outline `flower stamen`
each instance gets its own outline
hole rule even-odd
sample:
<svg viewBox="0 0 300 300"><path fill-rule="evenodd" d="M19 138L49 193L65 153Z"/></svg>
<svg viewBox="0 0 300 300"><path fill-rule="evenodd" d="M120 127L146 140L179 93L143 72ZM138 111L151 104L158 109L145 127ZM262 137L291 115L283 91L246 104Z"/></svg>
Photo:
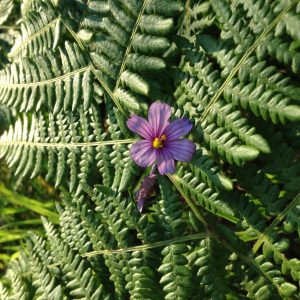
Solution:
<svg viewBox="0 0 300 300"><path fill-rule="evenodd" d="M163 143L166 139L167 141L167 139L166 135L162 135L160 138L156 137L153 141L152 144L155 149L158 149L163 147Z"/></svg>
<svg viewBox="0 0 300 300"><path fill-rule="evenodd" d="M156 138L154 139L152 144L155 149L162 148L163 146L162 141L158 138Z"/></svg>
<svg viewBox="0 0 300 300"><path fill-rule="evenodd" d="M162 141L168 140L167 139L166 135L162 135L160 139Z"/></svg>

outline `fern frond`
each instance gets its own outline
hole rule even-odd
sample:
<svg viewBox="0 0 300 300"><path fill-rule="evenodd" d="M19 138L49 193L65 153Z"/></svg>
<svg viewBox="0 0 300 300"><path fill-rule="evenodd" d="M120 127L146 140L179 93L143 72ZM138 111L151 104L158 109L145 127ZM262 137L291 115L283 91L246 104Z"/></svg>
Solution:
<svg viewBox="0 0 300 300"><path fill-rule="evenodd" d="M212 8L210 1L193 1L196 3L192 3L192 5L188 8L189 10L186 17L191 19L186 21L185 27L186 25L185 31L186 31L190 30L190 34L193 35L203 32L203 31L211 26L215 20L215 17L213 13Z"/></svg>
<svg viewBox="0 0 300 300"><path fill-rule="evenodd" d="M159 299L163 299L162 294L162 290L159 284L159 279L156 270L159 264L159 259L152 251L148 250L149 251L136 251L132 253L132 259L128 262L129 274L126 275L126 279L127 283L126 288L128 289L132 299L152 299L154 300Z"/></svg>
<svg viewBox="0 0 300 300"><path fill-rule="evenodd" d="M144 1L132 2L118 1L114 0L107 3L102 2L97 5L92 1L88 3L78 29L81 33L83 31L92 33L92 38L85 42L85 46L94 65L97 73L102 82L113 91L113 98L130 111L140 111L145 109L141 103L145 102L144 96L151 97L155 90L162 95L162 91L155 74L159 72L164 72L166 68L166 64L163 58L163 54L171 47L170 34L174 27L173 17L177 16L182 10L182 5L178 0L166 1Z"/></svg>
<svg viewBox="0 0 300 300"><path fill-rule="evenodd" d="M184 244L178 244L165 247L162 251L163 259L162 264L158 270L162 275L160 282L163 286L163 290L165 293L165 299L185 299L189 296L190 282L191 272L188 266L188 261L185 255L188 251L188 247Z"/></svg>
<svg viewBox="0 0 300 300"><path fill-rule="evenodd" d="M85 189L86 185L93 179L89 174L94 171L93 161L97 159L100 173L103 175L103 181L110 173L111 179L114 173L113 166L118 164L116 163L112 164L109 157L103 149L110 147L110 145L127 144L134 140L126 140L114 141L104 140L105 136L101 134L102 130L98 123L93 122L90 127L88 120L96 118L99 114L93 106L89 113L84 113L82 109L79 109L79 116L71 118L60 112L56 117L49 113L47 121L41 114L33 115L30 119L25 117L16 121L15 126L11 128L0 137L0 153L1 158L5 158L9 165L16 168L16 175L21 178L28 177L35 177L43 172L43 162L48 162L47 180L52 179L57 187L67 176L70 176L70 191L74 190L76 181L79 180L78 192ZM100 167L101 159L106 160L112 170L108 173ZM120 155L124 148L118 146L113 155ZM80 135L77 130L77 126L80 122ZM129 160L132 170L136 169ZM121 135L113 135L111 136L120 137L124 137ZM75 177L74 170L78 170ZM97 126L97 132L93 127ZM119 172L123 173L123 167ZM79 162L77 158L81 158Z"/></svg>
<svg viewBox="0 0 300 300"><path fill-rule="evenodd" d="M299 150L300 90L297 78L299 74L299 17L300 5L297 0L188 0L22 0L20 22L13 13L5 26L0 26L0 156L8 165L18 188L27 187L27 180L35 177L63 192L57 208L60 218L48 210L48 202L41 205L43 215L48 215L55 225L44 219L45 238L30 233L26 253L10 264L0 286L0 298L12 300L51 299L101 299L105 300L148 299L299 299L300 269L298 249L300 230L299 186L300 180ZM159 176L142 213L137 209L136 194L149 170L138 167L130 157L131 144L136 141L126 125L128 114L134 113L145 117L150 104L157 99L169 104L174 110L174 117L186 117L195 124L189 138L197 147L195 155L189 163L177 162L176 174ZM10 231L0 227L0 240L4 242L29 235L27 229ZM21 22L21 31L8 57L17 23ZM8 200L3 197L0 212L15 213L3 206ZM5 251L17 249L5 247L0 259L8 260ZM18 201L28 205L21 195Z"/></svg>
<svg viewBox="0 0 300 300"><path fill-rule="evenodd" d="M259 49L259 56L263 58L267 53L272 57L288 67L290 67L295 74L299 74L300 62L300 53L290 48L291 42L287 41L281 37L276 37L274 32L271 32L263 42ZM265 5L269 8L263 12L260 9L260 7L257 0L250 4L248 0L244 0L246 1L241 1L248 13L251 18L250 26L252 26L255 32L259 32L263 30L264 26L266 26L277 12L285 3L283 2L278 4L278 6L270 1L266 1ZM280 16L283 20L288 15L283 13L289 11L289 15L295 14L294 8L298 1L288 1L285 9L281 12ZM277 25L280 26L280 23Z"/></svg>
<svg viewBox="0 0 300 300"><path fill-rule="evenodd" d="M55 50L59 43L61 35L61 24L57 10L51 1L47 0L37 2L39 3L35 5L31 4L33 7L26 9L23 8L23 22L21 25L21 33L18 35L14 45L11 50L8 56L15 61L19 61L22 58L44 53L51 49ZM38 5L38 9L36 9L36 5Z"/></svg>
<svg viewBox="0 0 300 300"><path fill-rule="evenodd" d="M199 149L195 154L195 155L189 166L191 170L195 177L200 178L210 187L214 187L218 190L225 190L229 191L233 189L233 185L231 179L224 175L220 173L220 168L212 160L208 155L205 149Z"/></svg>
<svg viewBox="0 0 300 300"><path fill-rule="evenodd" d="M288 275L288 274L292 277L294 281L299 283L300 279L300 260L295 258L289 259L286 257L285 253L288 249L290 245L289 239L283 238L278 240L276 237L266 241L263 246L263 253L264 257L268 259L273 258L276 264L281 265L281 269L283 274ZM295 290L296 286L289 282L289 286Z"/></svg>
<svg viewBox="0 0 300 300"><path fill-rule="evenodd" d="M8 68L0 72L0 89L1 103L7 106L16 108L20 111L38 111L46 107L54 111L54 115L63 109L67 110L74 100L77 104L79 99L73 99L74 96L80 97L79 93L73 93L73 90L82 88L83 98L87 98L84 104L85 111L91 103L91 94L93 90L93 77L89 71L90 68L86 59L76 44L72 44L67 42L64 49L60 48L60 54L58 59L55 53L50 51L46 55L29 58L24 58L21 62L10 65ZM82 80L77 80L79 76ZM74 86L80 84L83 86Z"/></svg>
<svg viewBox="0 0 300 300"><path fill-rule="evenodd" d="M280 299L278 295L284 298L289 297L298 297L297 287L293 284L289 283L285 277L281 275L281 273L275 265L268 260L264 259L263 255L260 255L255 258L255 260L262 272L266 277L268 281L263 280L262 278L248 281L246 285L247 290L249 290L254 294L249 294L255 299L259 299L259 296L266 299L272 295ZM276 289L277 295L274 293L274 289Z"/></svg>
<svg viewBox="0 0 300 300"><path fill-rule="evenodd" d="M242 169L237 172L237 175L240 181L242 187L243 187L249 191L255 199L257 197L265 206L267 210L271 213L276 214L282 209L284 202L280 199L279 194L279 190L278 186L272 183L270 179L268 179L266 175L262 172L257 173L252 165L246 168Z"/></svg>
<svg viewBox="0 0 300 300"><path fill-rule="evenodd" d="M1 283L3 282L0 282L0 293L1 299L5 300L9 300L10 298L10 296L9 296L7 288Z"/></svg>
<svg viewBox="0 0 300 300"><path fill-rule="evenodd" d="M225 158L230 162L240 165L243 161L252 160L258 156L259 152L255 148L265 152L269 151L267 143L261 136L254 134L255 130L249 126L247 120L240 117L239 111L235 110L235 106L226 106L222 103L213 105L205 121L201 121L201 117L197 117L197 113L203 114L204 109L210 102L210 95L217 92L221 84L222 80L212 64L203 52L195 49L185 51L182 68L186 74L179 74L178 81L184 76L185 80L181 81L175 93L175 97L177 97L177 103L180 107L182 103L186 103L186 98L193 98L192 105L198 108L196 110L186 109L191 112L191 116L202 122L198 127L201 142L204 139L208 147L214 152ZM240 145L244 143L249 145ZM236 121L239 117L239 122Z"/></svg>
<svg viewBox="0 0 300 300"><path fill-rule="evenodd" d="M231 82L231 83L225 91L224 93L224 97L227 101L232 103L241 105L245 109L250 109L257 116L259 116L266 120L270 120L276 124L280 122L284 124L288 121L299 121L300 117L300 113L299 106L292 103L289 98L285 98L280 95L275 93L271 91L265 91L263 86L256 86L252 83L245 86L239 83L236 80ZM260 98L260 101L256 100Z"/></svg>
<svg viewBox="0 0 300 300"><path fill-rule="evenodd" d="M299 8L299 3L298 5L285 15L282 21L277 25L275 34L277 35L275 36L282 36L286 33L290 36L296 41L299 39L299 34L295 28L299 26L299 18L298 14Z"/></svg>
<svg viewBox="0 0 300 300"><path fill-rule="evenodd" d="M49 257L49 254L45 248L45 243L42 239L32 235L32 241L29 241L28 244L30 248L32 254L29 259L30 263L31 273L33 284L35 288L35 296L41 299L46 298L61 299L65 299L62 287L59 283L56 277L57 274L53 274L51 269L47 269L47 265L52 263L51 257Z"/></svg>
<svg viewBox="0 0 300 300"><path fill-rule="evenodd" d="M0 4L0 25L2 25L9 17L14 7L14 1L12 0L2 0Z"/></svg>
<svg viewBox="0 0 300 300"><path fill-rule="evenodd" d="M280 122L284 124L288 121L299 121L298 94L299 87L288 77L283 76L277 68L269 64L268 65L263 61L258 61L256 57L251 57L239 68L239 80L233 78L224 89L224 98L227 102L239 105L245 109L250 109L255 115L267 120L271 119L274 124ZM217 60L223 68L223 75L228 74L236 64L236 57L233 51L225 49L214 54Z"/></svg>
<svg viewBox="0 0 300 300"><path fill-rule="evenodd" d="M263 205L254 204L252 201L251 196L246 195L240 196L242 195L238 195L233 199L235 200L233 205L239 213L241 220L240 224L243 230L236 233L241 240L248 241L257 239L260 234L264 231L267 225L267 222L264 215L263 210Z"/></svg>
<svg viewBox="0 0 300 300"><path fill-rule="evenodd" d="M183 170L179 170L178 176L172 175L171 179L179 191L183 194L185 198L191 198L196 204L201 206L205 209L214 214L221 216L226 219L234 223L238 220L235 216L234 212L228 203L221 198L219 193L213 189L209 188L206 184L202 182L198 179L194 177L192 173L186 173L185 174Z"/></svg>
<svg viewBox="0 0 300 300"><path fill-rule="evenodd" d="M68 294L76 299L80 299L83 297L88 297L91 299L99 299L103 293L103 289L102 285L99 285L97 276L95 277L92 272L90 265L87 260L83 259L68 242L63 240L53 229L50 223L49 225L45 219L43 221L46 227L48 234L48 238L50 242L51 250L50 250L53 256L54 263L57 263L62 266L61 270L63 275L62 275L65 283L65 287ZM55 245L58 247L53 247Z"/></svg>
<svg viewBox="0 0 300 300"><path fill-rule="evenodd" d="M200 244L197 248L195 264L198 270L197 275L200 279L199 285L201 286L199 291L202 297L206 297L212 299L226 299L225 296L228 290L228 282L225 276L226 259L224 259L224 255L229 256L226 250L224 254L224 249L218 244L214 241L209 238L206 238L200 242ZM222 253L222 258L220 257L220 253Z"/></svg>
<svg viewBox="0 0 300 300"><path fill-rule="evenodd" d="M2 135L4 132L5 131L9 129L9 125L14 123L14 113L13 111L9 109L4 106L0 106L0 134Z"/></svg>
<svg viewBox="0 0 300 300"><path fill-rule="evenodd" d="M29 299L33 295L34 287L33 289L31 274L26 278L23 274L28 274L30 267L28 259L24 253L25 252L21 252L18 260L14 260L10 262L9 267L7 274L8 279L11 284L10 289L10 297L15 297L21 300L25 300Z"/></svg>
<svg viewBox="0 0 300 300"><path fill-rule="evenodd" d="M241 67L238 76L239 80L244 83L248 83L255 82L259 86L263 86L266 91L268 90L278 94L282 94L285 98L289 98L297 101L296 104L300 100L299 91L299 87L295 84L291 78L286 75L282 74L279 69L274 66L269 64L265 61L258 61L256 57L252 56L246 61L248 62Z"/></svg>
<svg viewBox="0 0 300 300"><path fill-rule="evenodd" d="M300 236L300 229L299 221L300 209L300 205L297 205L293 210L289 211L289 212L286 217L284 224L284 229L288 232L298 231L298 236Z"/></svg>
<svg viewBox="0 0 300 300"><path fill-rule="evenodd" d="M163 228L164 226L166 238L169 238L183 235L185 231L187 226L186 221L182 220L183 214L183 206L176 194L173 194L172 187L166 178L160 177L159 180L159 184L162 198L159 203L161 214L160 219L161 217Z"/></svg>
<svg viewBox="0 0 300 300"><path fill-rule="evenodd" d="M119 245L124 247L131 243L131 239L129 230L124 221L120 217L120 213L116 210L112 201L112 197L109 195L102 192L101 193L101 189L94 189L95 196L94 200L98 206L97 211L101 214L102 218L106 221L108 228L111 233L116 239Z"/></svg>

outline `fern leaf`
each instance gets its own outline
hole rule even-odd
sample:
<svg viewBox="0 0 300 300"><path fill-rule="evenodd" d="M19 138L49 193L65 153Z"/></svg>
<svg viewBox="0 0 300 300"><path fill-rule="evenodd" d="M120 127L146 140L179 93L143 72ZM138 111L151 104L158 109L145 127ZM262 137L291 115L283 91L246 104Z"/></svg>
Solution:
<svg viewBox="0 0 300 300"><path fill-rule="evenodd" d="M56 49L58 45L62 33L60 20L58 16L57 11L51 1L47 0L43 0L38 3L39 10L37 12L36 6L32 4L33 8L23 9L23 22L21 26L21 33L18 35L14 45L11 50L8 56L16 62L24 57L29 57L38 54L46 53L50 49Z"/></svg>
<svg viewBox="0 0 300 300"><path fill-rule="evenodd" d="M163 290L165 293L165 299L185 299L188 297L190 286L190 278L191 274L190 270L187 265L188 261L184 254L188 251L187 245L182 244L178 244L165 247L162 252L163 258L162 264L158 270L162 275L160 282L163 286Z"/></svg>
<svg viewBox="0 0 300 300"><path fill-rule="evenodd" d="M234 212L228 203L219 198L220 195L214 190L209 188L206 184L193 177L192 173L183 173L179 172L179 176L173 176L171 177L174 184L185 197L186 198L190 198L197 204L201 206L210 212L217 215L221 216L226 219L233 222L237 222L237 219Z"/></svg>
<svg viewBox="0 0 300 300"><path fill-rule="evenodd" d="M2 25L9 17L14 7L14 2L11 0L3 0L5 1L1 1L0 6L0 25Z"/></svg>
<svg viewBox="0 0 300 300"><path fill-rule="evenodd" d="M203 297L207 297L211 299L224 299L227 292L228 283L224 275L225 273L226 259L219 257L218 256L221 247L215 242L208 238L203 240L202 240L197 251L195 265L197 266L198 270L197 276L201 277L200 278L200 292ZM213 276L213 278L209 277Z"/></svg>
<svg viewBox="0 0 300 300"><path fill-rule="evenodd" d="M169 36L174 24L173 17L177 16L182 10L182 4L178 1L172 0L171 6L169 1L139 1L129 2L112 0L105 4L101 2L97 6L93 1L88 3L82 20L79 24L79 30L85 30L93 33L93 38L86 42L85 46L102 82L113 91L112 98L130 111L141 111L142 109L140 102L141 96L149 96L150 88L159 84L154 74L165 70L166 64L162 56L171 45ZM147 77L143 76L145 73L149 73Z"/></svg>
<svg viewBox="0 0 300 300"><path fill-rule="evenodd" d="M132 253L132 257L128 264L130 271L126 278L127 282L126 288L128 289L132 299L163 299L161 287L159 286L158 279L158 274L154 271L158 266L158 257L151 251L136 251Z"/></svg>

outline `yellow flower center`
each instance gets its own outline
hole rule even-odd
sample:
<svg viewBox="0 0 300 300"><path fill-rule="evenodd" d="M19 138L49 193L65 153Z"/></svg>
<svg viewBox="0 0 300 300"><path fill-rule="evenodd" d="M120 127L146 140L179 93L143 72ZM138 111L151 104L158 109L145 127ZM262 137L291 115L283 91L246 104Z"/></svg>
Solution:
<svg viewBox="0 0 300 300"><path fill-rule="evenodd" d="M163 146L163 142L167 139L166 135L163 135L159 138L157 137L154 139L152 144L155 149L162 148Z"/></svg>

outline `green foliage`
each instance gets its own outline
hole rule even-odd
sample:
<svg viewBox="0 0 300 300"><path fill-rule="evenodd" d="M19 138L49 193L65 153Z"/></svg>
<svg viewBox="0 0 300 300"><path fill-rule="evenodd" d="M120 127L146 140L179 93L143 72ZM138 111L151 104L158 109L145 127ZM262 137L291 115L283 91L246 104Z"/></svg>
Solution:
<svg viewBox="0 0 300 300"><path fill-rule="evenodd" d="M11 13L13 9L14 5L14 4L13 0L2 0L0 3L0 12L1 10L0 17L0 25L2 25L7 20Z"/></svg>
<svg viewBox="0 0 300 300"><path fill-rule="evenodd" d="M28 189L21 187L19 193L14 192L10 189L6 188L4 184L9 184L9 173L5 173L5 166L1 166L0 171L1 176L0 189L0 212L1 216L0 223L0 272L4 272L7 265L11 258L17 258L19 255L19 245L29 234L29 230L38 234L42 234L40 217L43 216L47 217L55 223L58 223L58 216L56 212L54 212L54 198L54 194L49 194L48 197L44 197L39 194L38 188L40 188L41 183L36 180ZM31 188L36 188L33 194L26 196ZM43 197L39 201L31 198L33 197ZM21 191L24 194L20 194Z"/></svg>
<svg viewBox="0 0 300 300"><path fill-rule="evenodd" d="M190 254L191 262L190 262L197 271L198 281L195 287L195 292L203 297L211 299L226 299L228 280L225 269L228 262L227 258L228 252L222 246L211 239L208 238L201 241L200 245Z"/></svg>
<svg viewBox="0 0 300 300"><path fill-rule="evenodd" d="M17 204L13 192L3 188L13 207L0 208L17 216L22 211L32 210L41 215L46 234L42 233L33 226L7 230L0 227L0 238L28 239L18 259L10 262L6 275L1 278L0 299L200 299L299 299L300 273L299 249L300 227L299 187L300 179L299 149L300 91L299 2L295 0L206 0L100 0L25 0L21 3L0 0L0 23L7 22L0 29L0 158L8 164L16 188L38 178L56 188L61 194L57 207L59 222L56 214L49 210L48 203L38 203L20 194ZM195 123L190 137L195 143L198 150L190 163L178 163L175 175L159 176L151 198L146 200L144 213L138 211L134 197L143 179L150 172L136 166L130 156L130 147L135 140L125 124L130 113L146 116L149 105L157 98L170 104L176 117L187 117ZM21 21L12 12L21 10Z"/></svg>

